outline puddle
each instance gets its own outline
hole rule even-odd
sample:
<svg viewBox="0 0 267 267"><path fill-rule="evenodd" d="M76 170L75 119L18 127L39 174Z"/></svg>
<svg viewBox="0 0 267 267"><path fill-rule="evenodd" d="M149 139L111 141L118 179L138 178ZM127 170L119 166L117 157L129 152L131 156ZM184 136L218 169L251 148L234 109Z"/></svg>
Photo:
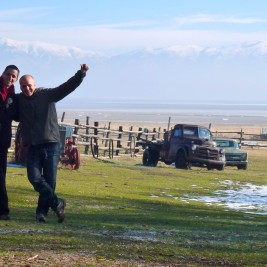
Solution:
<svg viewBox="0 0 267 267"><path fill-rule="evenodd" d="M173 197L174 199L178 199L184 202L195 201L201 201L209 205L213 205L222 206L228 209L242 211L245 213L264 215L267 215L267 186L257 186L250 183L244 184L239 183L241 182L233 182L229 180L226 180L219 183L227 188L222 190L217 190L213 192L213 196L195 196L185 195L182 197ZM170 197L170 195L164 194L165 197Z"/></svg>

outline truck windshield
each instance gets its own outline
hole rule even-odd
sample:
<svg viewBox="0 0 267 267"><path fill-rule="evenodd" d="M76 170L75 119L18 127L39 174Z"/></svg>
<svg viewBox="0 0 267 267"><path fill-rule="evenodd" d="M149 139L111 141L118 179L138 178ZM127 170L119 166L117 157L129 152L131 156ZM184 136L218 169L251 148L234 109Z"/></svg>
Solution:
<svg viewBox="0 0 267 267"><path fill-rule="evenodd" d="M207 129L203 128L199 128L199 137L207 140L211 140L211 132Z"/></svg>
<svg viewBox="0 0 267 267"><path fill-rule="evenodd" d="M239 147L238 143L234 140L216 140L217 146L225 148L232 148L239 149Z"/></svg>
<svg viewBox="0 0 267 267"><path fill-rule="evenodd" d="M208 129L196 127L188 126L186 127L184 127L183 132L184 136L187 137L195 137L204 139L209 140L211 140L211 133Z"/></svg>
<svg viewBox="0 0 267 267"><path fill-rule="evenodd" d="M198 129L197 127L193 127L187 126L188 127L184 127L183 132L184 136L187 137L199 137L198 134Z"/></svg>

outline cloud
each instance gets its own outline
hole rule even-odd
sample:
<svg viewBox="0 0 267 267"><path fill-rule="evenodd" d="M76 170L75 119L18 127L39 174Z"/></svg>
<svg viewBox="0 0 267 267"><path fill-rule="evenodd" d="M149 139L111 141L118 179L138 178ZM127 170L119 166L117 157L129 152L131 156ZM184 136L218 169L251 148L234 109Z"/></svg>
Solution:
<svg viewBox="0 0 267 267"><path fill-rule="evenodd" d="M239 17L229 16L229 17L222 15L218 15L198 14L200 15L195 15L175 18L175 22L181 25L189 24L204 23L218 23L237 24L249 24L262 23L266 23L267 21L266 19L249 17Z"/></svg>
<svg viewBox="0 0 267 267"><path fill-rule="evenodd" d="M73 46L64 46L62 45L43 42L32 42L20 41L7 38L0 38L0 45L2 45L12 50L20 51L26 54L38 56L41 56L45 54L48 55L52 56L68 58L73 57L92 57L101 56L99 53L91 51L87 51Z"/></svg>
<svg viewBox="0 0 267 267"><path fill-rule="evenodd" d="M248 27L244 27L241 29L233 29L232 25L253 25L258 26L261 22L265 26L267 19L259 17L238 16L234 16L218 14L197 14L189 16L182 16L174 18L166 18L165 16L157 17L157 19L147 19L133 20L137 17L130 17L119 23L113 23L107 24L104 17L101 24L92 20L88 14L84 17L73 13L73 19L69 21L68 16L61 17L62 14L56 13L58 6L50 3L51 6L35 7L26 8L4 9L0 9L0 21L1 35L11 39L38 43L39 49L42 45L44 49L49 49L55 53L65 55L77 54L78 55L84 52L78 51L77 47L86 51L96 51L112 55L143 48L174 47L178 45L187 45L192 47L196 46L226 46L246 42L254 42L267 40L267 35L265 31L260 32L258 28ZM58 44L58 47L50 46L49 43L53 43ZM64 51L63 46L73 47ZM28 45L20 44L27 50ZM188 25L193 25L194 29L189 29ZM120 21L119 17L118 19L114 21Z"/></svg>
<svg viewBox="0 0 267 267"><path fill-rule="evenodd" d="M96 26L99 28L103 28L118 29L126 29L141 28L145 28L150 27L154 25L157 25L157 22L152 20L141 20L137 21L132 21L121 23L104 24Z"/></svg>
<svg viewBox="0 0 267 267"><path fill-rule="evenodd" d="M1 21L16 21L19 19L20 22L27 21L31 20L31 21L44 15L51 9L47 7L33 7L31 8L27 8L7 9L1 9L0 11L0 15Z"/></svg>
<svg viewBox="0 0 267 267"><path fill-rule="evenodd" d="M146 20L126 21L121 23L99 24L91 24L84 21L80 24L55 24L45 25L41 22L37 23L28 23L23 19L18 23L12 21L8 22L0 22L1 35L13 40L27 40L27 42L43 43L43 47L50 43L55 43L59 45L57 49L53 47L56 53L68 54L70 51L64 51L61 46L78 47L86 51L96 51L110 55L118 54L122 52L128 52L136 49L166 47L170 47L179 45L198 46L226 46L236 44L263 41L267 40L267 36L266 32L252 29L248 32L239 29L229 30L232 24L248 24L265 23L267 20L259 18L240 17L216 15L209 15L202 14L198 15L176 18L174 24L172 20L162 22L159 20ZM213 28L198 28L190 29L181 26L188 24L211 24ZM226 23L227 27L214 28L215 23ZM20 9L18 10L13 10L14 14L24 11ZM43 8L41 12L48 12L48 8ZM36 9L26 9L26 12L32 12Z"/></svg>
<svg viewBox="0 0 267 267"><path fill-rule="evenodd" d="M204 55L210 57L216 57L221 59L225 58L226 59L237 57L263 56L267 54L267 41L261 41L257 42L253 42L239 43L234 45L222 46L194 45L183 44L158 47L150 47L142 48L125 53L122 50L120 54L123 57L130 55L130 56L144 54L157 56L165 54L165 56L171 55L176 57L187 58L197 58ZM97 51L88 50L78 47L73 46L61 45L55 43L39 42L21 41L8 38L0 37L0 45L3 49L7 49L10 51L41 57L45 55L50 57L65 58L65 59L72 58L91 58L106 59L111 58L102 54Z"/></svg>
<svg viewBox="0 0 267 267"><path fill-rule="evenodd" d="M149 54L156 57L163 56L171 58L182 58L190 60L191 59L206 58L211 58L222 61L246 59L261 60L266 60L262 57L267 55L267 41L263 41L259 42L255 42L241 43L233 45L223 46L212 46L190 45L176 45L159 48L148 48L141 50L135 51L135 55L138 56L138 54L149 55Z"/></svg>

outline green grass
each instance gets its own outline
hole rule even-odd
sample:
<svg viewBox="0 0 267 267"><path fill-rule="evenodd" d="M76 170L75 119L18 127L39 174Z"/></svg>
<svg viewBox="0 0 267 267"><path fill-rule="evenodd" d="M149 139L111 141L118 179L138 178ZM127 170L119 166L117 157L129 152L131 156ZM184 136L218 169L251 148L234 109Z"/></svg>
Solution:
<svg viewBox="0 0 267 267"><path fill-rule="evenodd" d="M266 215L247 214L240 211L227 210L223 207L214 205L209 206L199 201L184 202L180 198L185 195L196 196L212 195L215 190L229 188L219 182L226 180L238 181L242 184L251 183L258 185L266 185L266 153L252 153L249 169L245 171L230 167L223 171L209 171L205 169L179 170L161 163L156 169L140 166L141 157L126 158L122 157L111 160L83 159L81 168L77 171L59 169L58 173L57 194L67 199L66 216L64 223L58 224L55 216L50 212L47 224L36 224L35 213L37 194L28 182L25 168L8 168L7 181L12 221L0 221L0 254L4 263L13 261L19 264L9 266L25 266L27 259L34 255L39 255L33 266L267 266L267 250Z"/></svg>

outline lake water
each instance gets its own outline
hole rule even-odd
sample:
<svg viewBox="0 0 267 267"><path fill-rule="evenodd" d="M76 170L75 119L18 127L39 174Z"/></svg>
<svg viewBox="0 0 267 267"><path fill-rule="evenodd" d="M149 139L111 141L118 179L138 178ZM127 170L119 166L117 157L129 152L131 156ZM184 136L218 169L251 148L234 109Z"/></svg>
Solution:
<svg viewBox="0 0 267 267"><path fill-rule="evenodd" d="M61 117L63 112L65 112L65 121L79 119L85 122L88 115L91 121L103 121L107 122L111 121L124 122L132 122L136 123L141 122L167 124L170 117L172 122L208 124L210 123L215 124L252 125L267 126L267 104L231 103L217 103L167 102L162 102L156 101L152 102L138 101L92 101L82 102L77 103L76 101L64 103L57 103L59 120Z"/></svg>

